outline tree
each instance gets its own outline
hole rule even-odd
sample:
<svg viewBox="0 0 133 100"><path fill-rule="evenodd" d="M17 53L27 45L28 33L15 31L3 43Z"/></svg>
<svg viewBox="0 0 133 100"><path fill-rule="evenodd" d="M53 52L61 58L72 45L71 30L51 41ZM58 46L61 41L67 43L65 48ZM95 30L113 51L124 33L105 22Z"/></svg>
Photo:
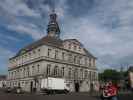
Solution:
<svg viewBox="0 0 133 100"><path fill-rule="evenodd" d="M104 71L104 72L99 74L99 79L102 81L106 81L111 80L116 83L117 82L119 81L121 76L120 74L121 73L116 70L111 69L107 69L105 70Z"/></svg>

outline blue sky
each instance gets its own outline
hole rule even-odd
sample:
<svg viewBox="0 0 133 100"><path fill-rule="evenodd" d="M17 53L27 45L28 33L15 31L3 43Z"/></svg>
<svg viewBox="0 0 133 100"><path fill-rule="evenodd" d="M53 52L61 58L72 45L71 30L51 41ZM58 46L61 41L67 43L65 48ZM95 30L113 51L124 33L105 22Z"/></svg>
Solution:
<svg viewBox="0 0 133 100"><path fill-rule="evenodd" d="M13 56L19 49L32 42L37 40L46 35L46 31L48 20L48 16L52 8L56 8L55 9L58 15L58 20L61 30L61 39L70 38L75 38L79 40L92 54L98 58L97 65L98 69L111 68L115 68L119 69L120 65L121 66L133 65L133 17L132 19L133 13L133 0L0 0L0 74L4 74L7 73L8 62L8 58Z"/></svg>

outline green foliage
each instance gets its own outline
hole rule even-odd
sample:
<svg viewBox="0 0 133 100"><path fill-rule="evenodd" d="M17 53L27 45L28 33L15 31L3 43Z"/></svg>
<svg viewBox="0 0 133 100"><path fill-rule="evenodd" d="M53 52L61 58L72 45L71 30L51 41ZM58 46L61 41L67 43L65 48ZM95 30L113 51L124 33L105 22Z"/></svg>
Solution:
<svg viewBox="0 0 133 100"><path fill-rule="evenodd" d="M118 82L121 78L121 73L116 70L111 69L108 69L104 70L104 72L99 74L99 79L102 81L106 81L111 80L115 82Z"/></svg>

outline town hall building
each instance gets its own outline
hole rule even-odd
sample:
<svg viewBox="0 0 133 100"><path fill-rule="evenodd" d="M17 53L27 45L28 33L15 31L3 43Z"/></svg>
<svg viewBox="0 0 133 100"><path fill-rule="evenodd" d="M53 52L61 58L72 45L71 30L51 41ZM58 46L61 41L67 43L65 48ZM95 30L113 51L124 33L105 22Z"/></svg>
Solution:
<svg viewBox="0 0 133 100"><path fill-rule="evenodd" d="M41 88L41 80L48 77L61 78L65 79L66 82L70 88L70 91L75 92L86 92L91 90L91 85L95 89L95 85L98 81L98 72L96 66L96 57L95 57L76 39L66 39L64 40L60 38L60 29L57 20L57 16L55 12L50 13L50 18L47 29L47 35L42 38L39 40L23 48L13 57L9 59L8 76L7 82L8 87L21 87L24 91L28 91L29 92L33 90L33 88L36 88L39 92ZM75 88L79 87L78 88L78 89Z"/></svg>

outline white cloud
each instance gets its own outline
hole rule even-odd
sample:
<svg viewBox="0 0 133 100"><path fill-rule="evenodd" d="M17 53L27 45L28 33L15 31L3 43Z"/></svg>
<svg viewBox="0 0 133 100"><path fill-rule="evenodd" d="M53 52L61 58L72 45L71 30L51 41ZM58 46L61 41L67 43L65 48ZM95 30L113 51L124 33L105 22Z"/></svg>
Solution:
<svg viewBox="0 0 133 100"><path fill-rule="evenodd" d="M11 40L12 41L16 41L16 42L20 40L16 37L15 37L8 35L4 36L6 35L4 33L0 33L0 37L2 41L3 40L3 43L7 43L8 45L8 42L7 40ZM5 39L6 38L7 39L6 41ZM4 38L3 38L3 37L4 37Z"/></svg>
<svg viewBox="0 0 133 100"><path fill-rule="evenodd" d="M61 30L61 35L65 38L76 38L80 40L85 46L94 56L98 57L98 64L101 68L102 64L104 67L108 68L108 66L117 65L123 63L123 59L128 62L128 60L130 60L128 55L133 56L133 41L132 43L133 37L133 33L132 35L133 29L133 18L132 20L133 12L133 1L131 0L101 0L97 0L97 5L93 7L92 11L91 11L87 9L86 14L87 15L82 16L82 11L81 14L75 14L80 16L76 17L71 15L67 15L73 13L73 12L68 13L67 11L69 6L67 5L66 4L66 0L59 0L59 2L56 2L56 11L59 16L59 20L61 19L62 23ZM41 3L44 0L41 0L39 5L35 4L36 8L32 9L28 8L26 4L20 0L2 0L4 1L0 3L0 5L4 10L4 11L8 13L7 16L10 22L12 23L8 25L8 29L17 31L19 35L21 33L27 34L33 38L34 39L38 39L43 36L43 29L41 29L33 22L27 22L21 19L18 15L23 16L38 17L43 14L45 15L49 13L50 13L50 5L47 4L45 5ZM45 16L43 16L42 20L41 18L37 19L39 21L46 20ZM12 22L12 21L12 19L14 19L16 23ZM84 9L85 11L84 7L79 7ZM77 13L79 13L78 10L77 8ZM76 6L80 6L78 5L73 5ZM44 27L46 26L44 23Z"/></svg>
<svg viewBox="0 0 133 100"><path fill-rule="evenodd" d="M14 52L11 51L2 47L0 47L0 74L4 74L7 73L8 65L8 59L14 55Z"/></svg>
<svg viewBox="0 0 133 100"><path fill-rule="evenodd" d="M133 28L132 12L131 12L133 9L133 1L129 0L115 0L111 1L103 0L98 6L94 8L94 13L91 15L89 14L84 17L80 18L67 18L67 21L64 22L64 27L65 25L64 32L64 38L76 38L80 40L85 46L90 51L94 54L94 56L98 57L98 65L109 66L114 66L119 67L117 66L123 64L126 62L133 64L132 63L129 58L129 54L131 56L133 53L133 44L132 39L133 41L133 37L132 30L133 32L132 26ZM117 20L114 18L118 18ZM100 68L102 67L100 66L99 66ZM124 59L125 61L122 60ZM128 7L128 11L127 9Z"/></svg>
<svg viewBox="0 0 133 100"><path fill-rule="evenodd" d="M35 12L34 10L28 8L25 3L21 0L3 0L0 4L1 8L2 8L8 13L12 15L19 16L29 16L36 17L40 17L40 14Z"/></svg>
<svg viewBox="0 0 133 100"><path fill-rule="evenodd" d="M9 25L6 27L10 30L16 31L20 34L27 34L32 37L32 38L36 40L42 37L43 36L43 32L37 28L38 27L33 24L29 24L25 25L20 24L16 25L15 24L13 25Z"/></svg>
<svg viewBox="0 0 133 100"><path fill-rule="evenodd" d="M13 56L14 53L11 51L5 48L1 47L0 46L0 51L1 55L0 53L0 58L8 58L12 56Z"/></svg>

